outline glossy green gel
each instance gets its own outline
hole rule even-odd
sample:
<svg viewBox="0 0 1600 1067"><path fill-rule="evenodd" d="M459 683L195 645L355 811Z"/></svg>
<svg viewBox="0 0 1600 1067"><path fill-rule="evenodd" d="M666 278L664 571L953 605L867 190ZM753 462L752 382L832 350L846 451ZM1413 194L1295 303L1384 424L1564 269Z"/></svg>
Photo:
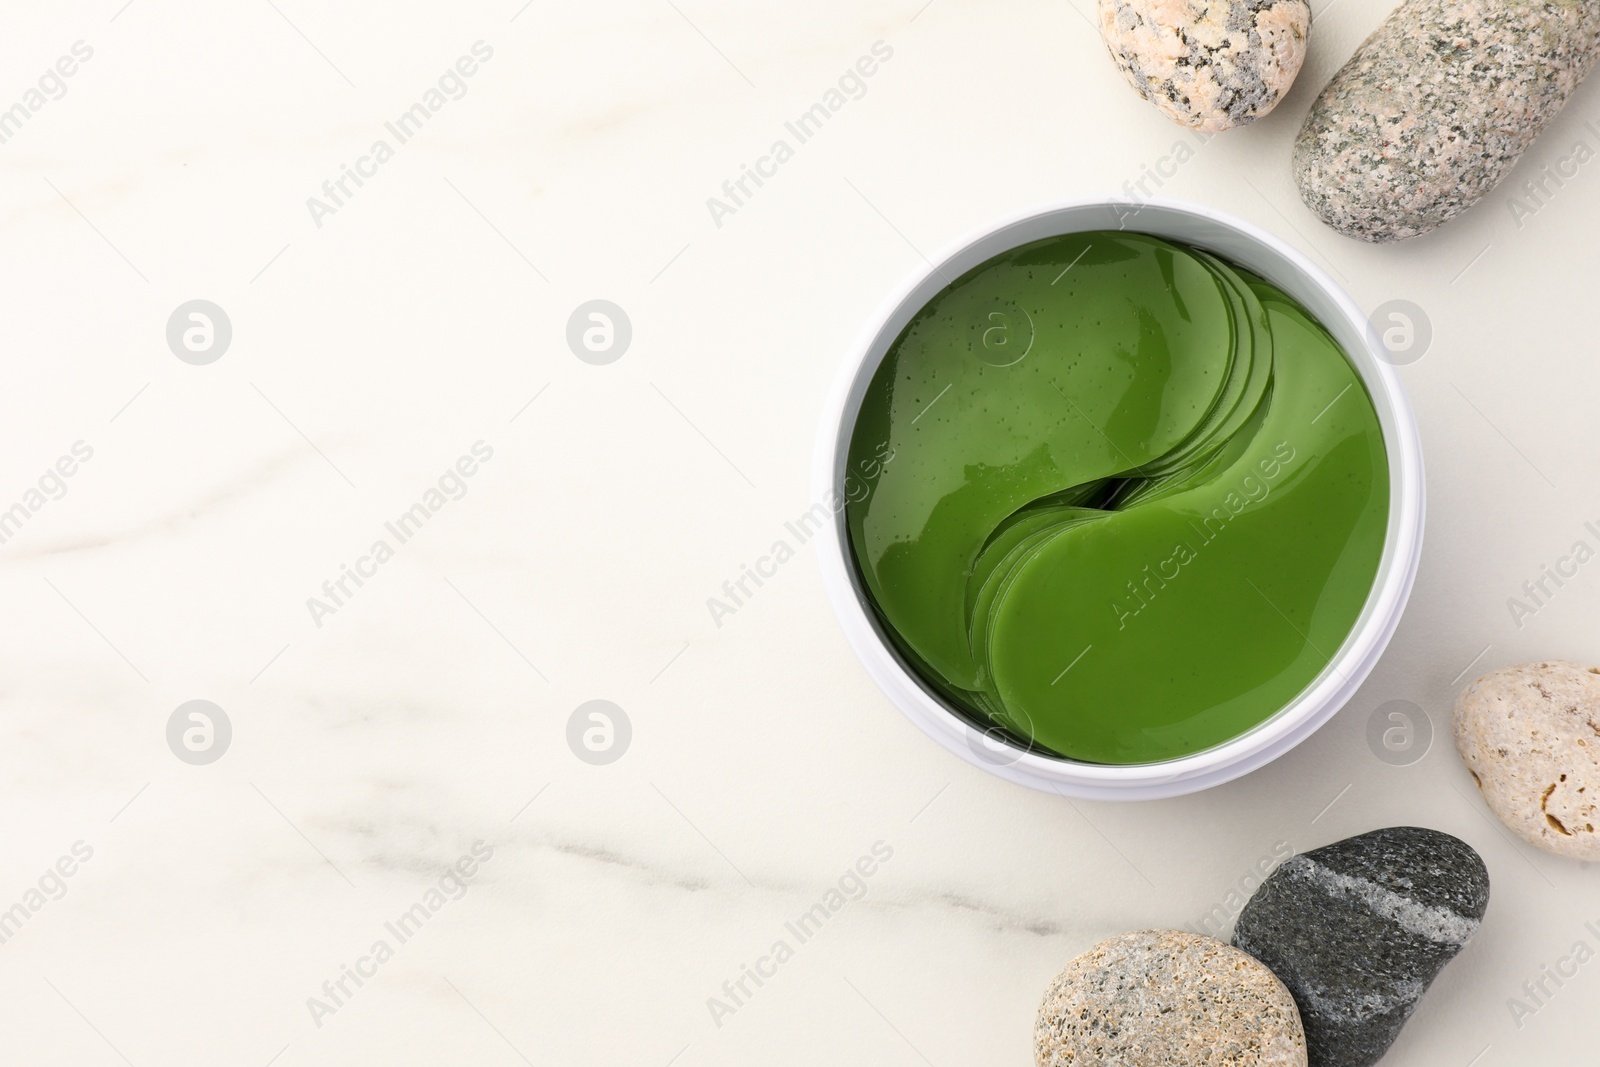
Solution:
<svg viewBox="0 0 1600 1067"><path fill-rule="evenodd" d="M898 336L866 390L851 438L848 469L872 490L851 495L846 512L851 551L881 627L931 690L981 726L996 726L1036 749L1099 764L1147 763L1193 754L1240 735L1287 705L1322 672L1350 634L1372 587L1384 545L1389 493L1386 453L1377 416L1364 385L1333 338L1292 299L1261 279L1202 251L1139 234L1095 232L1051 238L1016 248L967 272L931 299Z"/></svg>

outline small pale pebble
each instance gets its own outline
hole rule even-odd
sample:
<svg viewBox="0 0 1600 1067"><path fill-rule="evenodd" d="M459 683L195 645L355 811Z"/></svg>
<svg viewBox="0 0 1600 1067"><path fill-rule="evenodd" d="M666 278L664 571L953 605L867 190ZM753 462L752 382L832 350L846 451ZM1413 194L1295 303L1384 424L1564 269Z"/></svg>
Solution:
<svg viewBox="0 0 1600 1067"><path fill-rule="evenodd" d="M1493 813L1525 841L1558 855L1584 861L1600 861L1600 704L1600 668L1587 668L1569 662L1553 661L1506 668L1481 677L1460 693L1453 712L1457 749Z"/></svg>
<svg viewBox="0 0 1600 1067"><path fill-rule="evenodd" d="M1312 14L1306 0L1098 0L1100 31L1115 63L1133 89L1178 124L1202 132L1215 133L1252 122L1271 111L1290 88L1305 58Z"/></svg>
<svg viewBox="0 0 1600 1067"><path fill-rule="evenodd" d="M1200 1063L1247 1067L1307 1067L1305 1040L1296 1006L1287 989L1264 965L1237 949L1211 938L1180 931L1140 931L1105 940L1074 960L1050 983L1037 1016L1034 1038L1036 1067L1134 1067L1187 1067Z"/></svg>
<svg viewBox="0 0 1600 1067"><path fill-rule="evenodd" d="M1363 44L1323 90L1310 110L1294 146L1293 170L1303 201L1339 233L1376 243L1412 238L1430 231L1477 202L1500 182L1600 59L1600 0L1405 0Z"/></svg>

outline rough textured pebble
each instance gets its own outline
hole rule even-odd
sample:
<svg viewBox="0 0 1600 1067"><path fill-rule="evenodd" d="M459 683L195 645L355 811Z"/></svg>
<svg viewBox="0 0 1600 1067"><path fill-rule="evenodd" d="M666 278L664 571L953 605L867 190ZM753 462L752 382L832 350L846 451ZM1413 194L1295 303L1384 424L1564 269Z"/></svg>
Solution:
<svg viewBox="0 0 1600 1067"><path fill-rule="evenodd" d="M1178 931L1141 931L1106 940L1072 961L1048 987L1035 1024L1035 1054L1037 1067L1186 1067L1199 1063L1246 1067L1303 1067L1307 1062L1302 1027L1289 993L1267 968L1240 951L1211 938Z"/></svg>
<svg viewBox="0 0 1600 1067"><path fill-rule="evenodd" d="M1457 699L1453 716L1457 749L1494 814L1522 838L1557 855L1587 861L1600 860L1600 686L1600 669L1557 661L1511 667L1485 675L1467 687Z"/></svg>
<svg viewBox="0 0 1600 1067"><path fill-rule="evenodd" d="M1428 232L1472 205L1497 185L1600 58L1600 0L1407 0L1366 40L1317 98L1295 142L1292 168L1304 202L1338 232L1374 243L1408 238Z"/></svg>
<svg viewBox="0 0 1600 1067"><path fill-rule="evenodd" d="M1292 85L1305 57L1311 18L1310 5L1300 0L1098 0L1100 30L1113 59L1132 88L1180 125L1205 132L1217 132L1248 123L1270 112Z"/></svg>
<svg viewBox="0 0 1600 1067"><path fill-rule="evenodd" d="M1270 967L1294 995L1305 1029L1311 1067L1366 1067L1383 1057L1433 980L1477 931L1489 901L1488 871L1474 849L1450 835L1413 826L1377 830L1289 859L1268 877L1246 905L1237 922L1233 943Z"/></svg>

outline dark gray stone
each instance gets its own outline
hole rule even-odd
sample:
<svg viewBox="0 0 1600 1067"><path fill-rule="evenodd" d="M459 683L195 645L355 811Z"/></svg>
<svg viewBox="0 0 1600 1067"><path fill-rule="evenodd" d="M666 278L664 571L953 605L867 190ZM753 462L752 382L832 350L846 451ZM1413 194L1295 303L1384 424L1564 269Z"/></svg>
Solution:
<svg viewBox="0 0 1600 1067"><path fill-rule="evenodd" d="M1232 944L1267 964L1294 996L1305 1029L1311 1067L1367 1067L1382 1058L1431 983L1478 929L1489 900L1489 878L1482 860L1470 846L1446 833L1414 827L1392 827L1353 837L1290 859L1270 875L1247 903L1237 922Z"/></svg>

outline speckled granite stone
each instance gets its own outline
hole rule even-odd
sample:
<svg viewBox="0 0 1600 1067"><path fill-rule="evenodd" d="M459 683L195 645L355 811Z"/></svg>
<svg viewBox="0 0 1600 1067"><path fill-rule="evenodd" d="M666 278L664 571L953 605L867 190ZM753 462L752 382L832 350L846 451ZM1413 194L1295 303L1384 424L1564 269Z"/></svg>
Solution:
<svg viewBox="0 0 1600 1067"><path fill-rule="evenodd" d="M1072 961L1048 987L1035 1024L1035 1056L1038 1067L1185 1067L1202 1063L1246 1067L1306 1067L1303 1031L1293 1002L1284 986L1259 962L1220 941L1183 931L1141 931L1106 940Z"/></svg>
<svg viewBox="0 0 1600 1067"><path fill-rule="evenodd" d="M1472 205L1497 185L1600 58L1600 0L1407 0L1366 40L1315 101L1295 143L1292 168L1304 202L1339 233L1373 242L1395 241L1426 233Z"/></svg>
<svg viewBox="0 0 1600 1067"><path fill-rule="evenodd" d="M1305 1028L1311 1067L1368 1067L1383 1056L1433 980L1478 929L1489 900L1488 871L1473 848L1448 834L1414 827L1393 827L1350 838L1286 861L1264 881L1239 915L1232 943L1269 966L1292 992Z"/></svg>
<svg viewBox="0 0 1600 1067"><path fill-rule="evenodd" d="M1271 111L1292 84L1304 61L1311 20L1310 5L1300 0L1098 0L1100 30L1114 61L1133 89L1180 125L1205 132L1217 132L1248 123Z"/></svg>
<svg viewBox="0 0 1600 1067"><path fill-rule="evenodd" d="M1455 739L1460 756L1473 775L1491 811L1522 838L1557 855L1588 861L1600 860L1600 678L1600 670L1565 662L1545 662L1502 669L1476 680L1459 695L1454 712Z"/></svg>

